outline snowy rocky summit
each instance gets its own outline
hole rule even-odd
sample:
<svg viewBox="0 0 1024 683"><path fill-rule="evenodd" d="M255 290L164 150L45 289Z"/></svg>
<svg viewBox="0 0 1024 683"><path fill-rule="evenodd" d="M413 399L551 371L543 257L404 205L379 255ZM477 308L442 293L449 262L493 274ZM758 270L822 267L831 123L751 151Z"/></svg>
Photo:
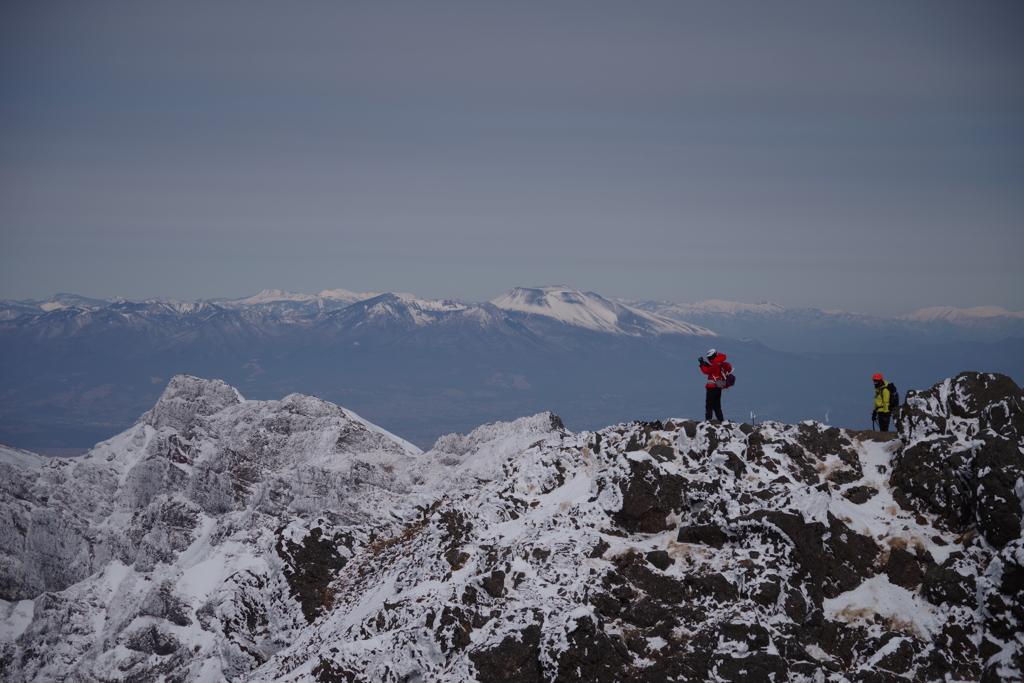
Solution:
<svg viewBox="0 0 1024 683"><path fill-rule="evenodd" d="M0 449L0 676L6 681L453 681L745 681L863 683L918 681L1020 681L1024 664L1024 393L1005 376L965 373L922 392L908 391L898 434L847 431L815 423L629 423L572 435L551 412L444 437L426 454L336 406L301 394L268 402L246 401L225 383L177 376L154 408L126 432L74 460L46 460L12 449Z"/></svg>

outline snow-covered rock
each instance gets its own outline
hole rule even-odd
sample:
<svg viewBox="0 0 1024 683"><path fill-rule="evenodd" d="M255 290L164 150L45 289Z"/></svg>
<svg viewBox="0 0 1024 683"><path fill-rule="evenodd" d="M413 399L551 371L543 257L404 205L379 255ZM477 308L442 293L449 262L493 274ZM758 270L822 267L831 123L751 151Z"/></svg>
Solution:
<svg viewBox="0 0 1024 683"><path fill-rule="evenodd" d="M504 462L502 477L450 493L385 544L356 559L368 568L338 575L335 609L257 671L249 680L600 681L769 681L1017 680L1021 670L1021 557L918 507L917 495L892 486L892 464L901 462L902 442L885 435L847 432L815 423L746 425L675 422L662 425L631 424L537 443ZM1011 406L1021 391L1003 377L978 376L959 381L962 407L972 404L984 426L997 434L1022 411ZM912 394L902 437L918 440L921 395ZM1014 443L1018 467L1022 461L1016 431L998 437ZM980 381L982 394L965 385Z"/></svg>
<svg viewBox="0 0 1024 683"><path fill-rule="evenodd" d="M5 602L0 602L0 672L6 680L343 681L748 681L862 683L917 681L1020 680L1024 658L1024 548L1020 536L1024 490L1024 413L1020 388L1004 376L967 373L922 392L908 391L898 433L852 432L814 423L629 423L572 435L550 412L442 438L424 454L332 405L296 394L278 402L246 402L225 384L181 377L134 427L75 462L41 463L32 457L2 457L5 578ZM35 548L80 564L83 577L72 584L35 588L10 560ZM47 526L39 541L12 547L35 523ZM57 513L78 521L58 534Z"/></svg>

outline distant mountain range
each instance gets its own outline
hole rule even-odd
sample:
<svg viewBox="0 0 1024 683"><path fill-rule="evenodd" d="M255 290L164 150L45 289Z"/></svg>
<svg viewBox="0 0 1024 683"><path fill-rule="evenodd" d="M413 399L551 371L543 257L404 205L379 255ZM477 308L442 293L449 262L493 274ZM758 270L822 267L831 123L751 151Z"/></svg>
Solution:
<svg viewBox="0 0 1024 683"><path fill-rule="evenodd" d="M800 352L826 352L891 351L901 346L969 341L992 342L1024 335L1024 312L1012 312L996 305L967 308L933 307L898 316L883 316L810 308L788 308L773 302L751 304L714 300L691 303L627 299L580 292L564 286L517 288L489 302L502 311L545 316L573 326L615 333L661 334L701 328L728 337L755 340L777 350ZM356 293L343 289L325 290L315 295L268 289L241 299L212 299L193 302L162 298L133 302L122 299L98 300L71 294L59 294L42 301L0 300L0 322L26 315L36 316L67 308L91 311L132 304L131 310L201 316L217 309L256 312L310 325L353 304L390 296L424 312L446 313L472 311L469 315L478 314L488 304L420 299L411 294ZM436 322L446 315L427 314L418 318L421 326L429 320ZM667 321L687 323L681 328Z"/></svg>
<svg viewBox="0 0 1024 683"><path fill-rule="evenodd" d="M564 286L533 288L516 288L488 303L422 299L410 294L357 294L343 289L324 291L317 296L266 289L253 296L235 300L215 299L192 302L163 298L134 302L121 299L97 300L70 294L59 294L42 302L0 300L0 321L12 321L26 315L38 317L46 325L56 318L46 315L66 310L78 317L82 312L115 311L122 315L153 316L170 315L207 317L222 311L245 311L253 313L258 317L246 316L250 321L274 316L312 327L338 316L340 311L361 303L337 320L351 320L352 316L365 315L378 319L393 316L395 322L404 317L403 328L412 329L446 322L448 318L466 316L480 320L487 317L524 316L535 324L547 325L552 321L595 331L626 335L671 334L714 335L710 331L684 322L680 319L633 308L593 293L583 293Z"/></svg>
<svg viewBox="0 0 1024 683"><path fill-rule="evenodd" d="M612 299L562 286L515 289L487 303L422 299L409 294L377 294L332 290L313 295L267 290L243 299L187 302L171 299L101 301L64 293L43 301L0 301L0 442L49 453L75 453L123 429L147 406L153 404L170 377L181 373L219 378L242 387L253 398L274 399L298 391L343 404L423 447L443 433L471 430L477 424L552 410L572 429L594 428L624 420L703 415L703 382L695 360L713 346L727 351L741 381L725 399L727 418L796 422L809 417L851 427L865 427L871 387L863 379L880 370L904 388L920 388L965 370L1024 375L1024 315L995 309L930 309L899 318L722 302L687 304Z"/></svg>
<svg viewBox="0 0 1024 683"><path fill-rule="evenodd" d="M991 342L1024 335L1024 312L1011 312L995 305L962 309L950 307L926 308L903 316L879 316L809 308L787 308L773 302L749 304L712 300L691 304L683 303L613 299L627 306L709 328L726 336L755 339L775 349L800 352L833 352L888 351L911 345L972 341Z"/></svg>

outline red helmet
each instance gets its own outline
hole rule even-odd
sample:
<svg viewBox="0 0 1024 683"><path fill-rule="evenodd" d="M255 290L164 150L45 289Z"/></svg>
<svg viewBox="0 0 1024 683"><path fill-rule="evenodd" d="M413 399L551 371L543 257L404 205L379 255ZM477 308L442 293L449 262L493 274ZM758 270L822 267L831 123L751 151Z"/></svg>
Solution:
<svg viewBox="0 0 1024 683"><path fill-rule="evenodd" d="M879 381L884 379L882 374L880 373L876 373L872 376L872 380Z"/></svg>

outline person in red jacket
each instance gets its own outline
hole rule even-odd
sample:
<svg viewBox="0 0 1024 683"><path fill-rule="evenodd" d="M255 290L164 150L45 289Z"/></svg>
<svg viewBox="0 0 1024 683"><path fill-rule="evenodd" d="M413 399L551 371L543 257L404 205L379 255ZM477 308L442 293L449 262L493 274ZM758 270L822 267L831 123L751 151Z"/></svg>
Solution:
<svg viewBox="0 0 1024 683"><path fill-rule="evenodd" d="M726 378L732 371L732 366L726 360L726 354L717 352L713 347L707 353L707 360L703 357L699 358L700 370L707 376L706 389L705 420L711 420L713 412L719 421L724 420L721 402L722 389L726 387Z"/></svg>

